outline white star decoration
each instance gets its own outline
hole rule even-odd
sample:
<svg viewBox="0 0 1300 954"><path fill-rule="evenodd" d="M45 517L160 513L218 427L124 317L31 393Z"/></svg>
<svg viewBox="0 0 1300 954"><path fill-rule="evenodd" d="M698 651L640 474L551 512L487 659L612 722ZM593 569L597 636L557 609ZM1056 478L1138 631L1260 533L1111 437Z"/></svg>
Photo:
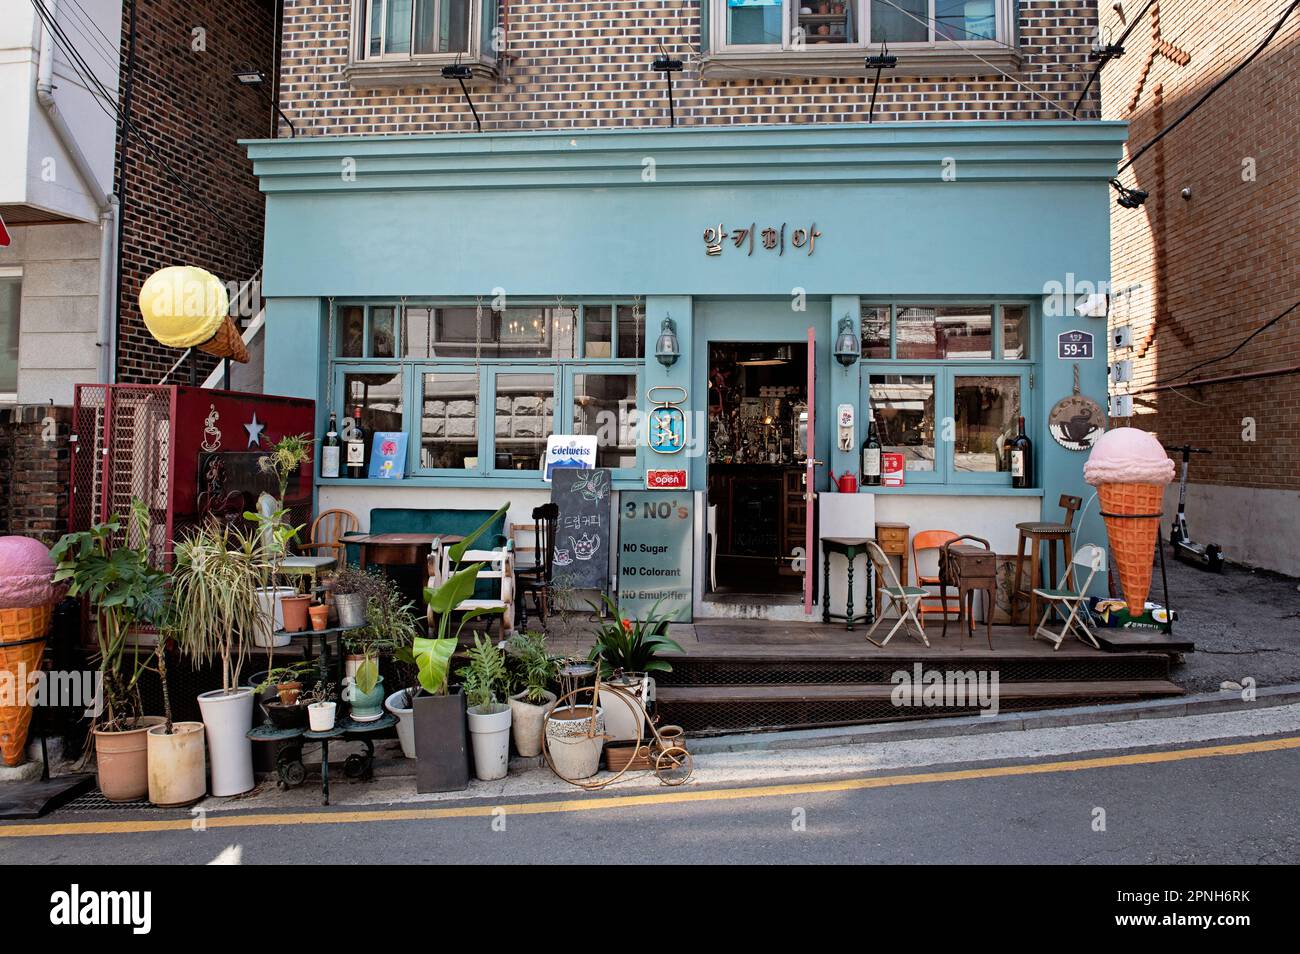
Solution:
<svg viewBox="0 0 1300 954"><path fill-rule="evenodd" d="M255 411L251 422L243 425L248 434L248 447L256 447L260 446L261 433L266 425L259 423Z"/></svg>

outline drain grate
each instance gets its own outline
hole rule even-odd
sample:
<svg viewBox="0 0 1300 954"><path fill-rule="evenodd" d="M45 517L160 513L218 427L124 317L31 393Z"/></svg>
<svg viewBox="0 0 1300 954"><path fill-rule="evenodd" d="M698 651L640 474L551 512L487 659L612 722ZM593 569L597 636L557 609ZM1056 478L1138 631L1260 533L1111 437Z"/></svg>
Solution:
<svg viewBox="0 0 1300 954"><path fill-rule="evenodd" d="M146 800L139 800L123 802L109 800L96 788L73 799L56 811L56 813L70 813L79 814L112 811L137 811L162 812L167 810L153 805Z"/></svg>

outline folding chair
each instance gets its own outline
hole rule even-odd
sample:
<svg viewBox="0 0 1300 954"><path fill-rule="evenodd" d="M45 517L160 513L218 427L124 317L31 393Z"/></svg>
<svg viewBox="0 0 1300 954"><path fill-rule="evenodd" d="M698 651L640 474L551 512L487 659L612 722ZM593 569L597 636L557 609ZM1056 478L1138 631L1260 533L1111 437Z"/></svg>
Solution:
<svg viewBox="0 0 1300 954"><path fill-rule="evenodd" d="M1096 574L1106 570L1106 552L1098 545L1089 544L1080 548L1073 556L1057 588L1039 588L1032 592L1047 603L1047 607L1033 635L1036 639L1040 635L1054 643L1054 650L1058 649L1066 636L1072 633L1081 640L1101 649L1086 620L1091 620L1091 614L1086 605L1088 590ZM1055 609L1063 612L1068 609L1064 625L1059 634L1048 629L1046 623ZM1076 584L1079 574L1074 572L1076 567L1087 568L1087 578L1075 588L1071 588L1072 575Z"/></svg>
<svg viewBox="0 0 1300 954"><path fill-rule="evenodd" d="M872 562L885 583L880 589L881 594L889 601L890 607L898 613L898 620L883 641L876 643L872 636L884 619L883 608L877 607L876 620L866 634L866 638L877 646L884 647L898 630L910 620L924 645L930 647L923 624L917 617L916 612L922 598L930 595L925 588L900 584L889 559L876 542L868 540L866 546Z"/></svg>

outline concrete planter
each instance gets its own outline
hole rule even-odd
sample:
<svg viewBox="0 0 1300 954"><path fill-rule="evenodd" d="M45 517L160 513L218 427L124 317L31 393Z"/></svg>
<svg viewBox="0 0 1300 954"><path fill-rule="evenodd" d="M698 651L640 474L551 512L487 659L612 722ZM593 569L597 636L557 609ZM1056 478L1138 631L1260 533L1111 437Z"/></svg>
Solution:
<svg viewBox="0 0 1300 954"><path fill-rule="evenodd" d="M284 622L281 601L287 597L292 597L297 593L293 587L257 588L256 596L260 613L258 624L253 631L251 640L254 646L261 648L277 648L289 645L292 641L291 633L284 632Z"/></svg>
<svg viewBox="0 0 1300 954"><path fill-rule="evenodd" d="M174 722L172 734L167 734L165 724L149 728L146 735L148 758L148 795L151 803L160 807L177 807L190 805L203 798L207 792L204 725L200 722Z"/></svg>
<svg viewBox="0 0 1300 954"><path fill-rule="evenodd" d="M605 727L604 709L597 707L593 729L591 706L566 706L551 710L545 724L545 736L550 760L555 771L565 779L574 780L588 778L597 773L604 741Z"/></svg>
<svg viewBox="0 0 1300 954"><path fill-rule="evenodd" d="M417 792L421 794L463 790L468 787L469 771L466 722L466 705L463 693L457 693L441 696L421 694L414 701L414 738L417 757Z"/></svg>
<svg viewBox="0 0 1300 954"><path fill-rule="evenodd" d="M416 758L414 715L414 709L402 706L407 694L406 690L398 690L387 697L384 706L386 710L397 718L397 733L404 757L408 759Z"/></svg>
<svg viewBox="0 0 1300 954"><path fill-rule="evenodd" d="M535 757L541 753L545 718L556 702L555 693L545 692L545 701L540 704L534 704L527 701L527 691L509 697L508 702L513 714L511 727L516 752L523 757Z"/></svg>
<svg viewBox="0 0 1300 954"><path fill-rule="evenodd" d="M149 787L147 731L165 721L161 716L145 716L138 720L136 728L117 732L94 731L98 784L103 795L111 801L133 801L146 797Z"/></svg>
<svg viewBox="0 0 1300 954"><path fill-rule="evenodd" d="M239 688L230 693L216 690L200 694L198 699L208 742L211 770L211 793L216 796L228 796L240 794L253 788L252 749L247 734L253 712L254 694L251 688Z"/></svg>

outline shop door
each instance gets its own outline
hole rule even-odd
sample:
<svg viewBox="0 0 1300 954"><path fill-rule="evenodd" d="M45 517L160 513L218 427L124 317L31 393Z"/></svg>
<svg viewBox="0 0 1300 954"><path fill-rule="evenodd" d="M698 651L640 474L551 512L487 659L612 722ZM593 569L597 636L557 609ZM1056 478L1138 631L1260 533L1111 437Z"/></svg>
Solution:
<svg viewBox="0 0 1300 954"><path fill-rule="evenodd" d="M816 444L815 410L817 393L815 377L816 352L815 329L809 326L807 352L807 421L805 483L805 550L803 589L805 616L813 613L813 583L817 561L814 547L815 469L819 461L815 460Z"/></svg>

